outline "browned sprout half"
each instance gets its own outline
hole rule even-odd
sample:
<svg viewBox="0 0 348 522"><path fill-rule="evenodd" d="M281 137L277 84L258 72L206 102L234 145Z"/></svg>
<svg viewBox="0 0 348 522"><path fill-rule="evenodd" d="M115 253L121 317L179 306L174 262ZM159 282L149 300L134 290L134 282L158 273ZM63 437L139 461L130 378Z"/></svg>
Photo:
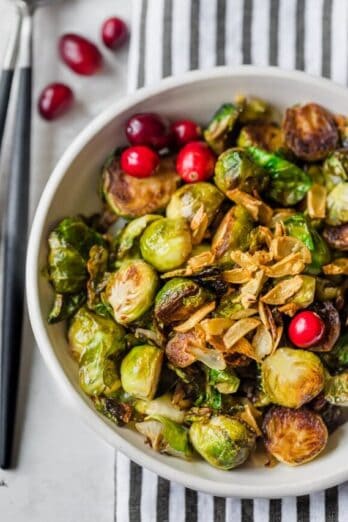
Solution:
<svg viewBox="0 0 348 522"><path fill-rule="evenodd" d="M339 337L341 328L341 323L338 311L333 304L329 300L324 302L317 302L312 305L310 309L317 313L325 323L325 330L324 335L317 345L311 347L311 351L322 352L327 352L331 350L334 346Z"/></svg>
<svg viewBox="0 0 348 522"><path fill-rule="evenodd" d="M348 251L348 223L338 226L327 226L323 232L323 236L331 248L343 251Z"/></svg>
<svg viewBox="0 0 348 522"><path fill-rule="evenodd" d="M286 110L283 126L284 136L286 145L297 157L307 161L316 161L324 159L330 153L335 149L338 143L338 131L335 123L332 114L320 105L313 103L309 103L302 106L295 106Z"/></svg>
<svg viewBox="0 0 348 522"><path fill-rule="evenodd" d="M113 212L120 216L127 217L137 217L156 212L165 208L177 187L179 177L176 175L174 162L172 158L168 158L162 159L156 174L148 178L139 179L126 174L120 169L119 160L116 156L103 170L102 179L102 191L108 205Z"/></svg>
<svg viewBox="0 0 348 522"><path fill-rule="evenodd" d="M297 410L281 407L272 407L265 416L263 426L264 439L267 450L278 460L288 465L293 466L301 465L314 459L321 453L327 444L328 434L327 428L322 419L318 414L305 408L301 408Z"/></svg>
<svg viewBox="0 0 348 522"><path fill-rule="evenodd" d="M283 135L282 131L276 123L254 122L242 128L237 139L237 146L245 148L245 147L254 146L261 148L270 152L276 152L283 146Z"/></svg>

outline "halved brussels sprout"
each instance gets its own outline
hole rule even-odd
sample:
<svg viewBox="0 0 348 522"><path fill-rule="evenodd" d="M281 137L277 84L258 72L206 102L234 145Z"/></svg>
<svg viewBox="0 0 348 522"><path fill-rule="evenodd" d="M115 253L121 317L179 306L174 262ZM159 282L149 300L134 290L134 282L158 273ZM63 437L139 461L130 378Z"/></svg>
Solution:
<svg viewBox="0 0 348 522"><path fill-rule="evenodd" d="M335 150L339 139L337 127L334 121L332 114L318 104L311 103L301 106L298 105L287 109L283 123L283 130L287 147L298 157L306 161L316 161L324 159L330 153Z"/></svg>
<svg viewBox="0 0 348 522"><path fill-rule="evenodd" d="M231 262L231 259L229 255L232 250L246 250L249 245L249 234L254 227L254 223L248 211L240 205L237 205L229 210L221 222L212 239L212 251L220 262Z"/></svg>
<svg viewBox="0 0 348 522"><path fill-rule="evenodd" d="M305 408L294 410L277 406L270 409L265 416L263 424L264 440L267 450L278 460L288 465L294 466L303 464L312 460L318 456L326 446L328 438L328 432L325 424L319 414Z"/></svg>
<svg viewBox="0 0 348 522"><path fill-rule="evenodd" d="M154 266L158 271L163 272L169 271L179 267L188 259L191 253L192 249L191 233L185 219L181 218L173 219L167 218L163 218L152 223L147 227L140 240L140 247L143 258Z"/></svg>
<svg viewBox="0 0 348 522"><path fill-rule="evenodd" d="M201 288L198 284L191 280L186 278L173 278L166 282L166 283L159 292L156 297L155 304L155 315L162 323L167 324L173 323L179 321L184 321L189 318L192 314L204 304L208 296L206 291Z"/></svg>
<svg viewBox="0 0 348 522"><path fill-rule="evenodd" d="M212 417L206 422L193 422L190 428L189 435L192 443L195 449L209 464L220 469L227 470L232 469L244 463L247 459L255 443L255 437L251 431L243 424L239 421L231 417L224 415L217 415Z"/></svg>
<svg viewBox="0 0 348 522"><path fill-rule="evenodd" d="M190 459L192 456L192 451L189 440L187 428L162 415L152 415L141 423L136 423L136 428L140 433L146 437L147 442L149 442L152 448L157 451L186 459Z"/></svg>
<svg viewBox="0 0 348 522"><path fill-rule="evenodd" d="M105 166L102 175L102 191L108 205L113 212L120 216L127 217L138 217L147 214L159 211L165 208L178 185L179 178L176 174L174 162L172 158L166 158L162 159L159 167L155 174L147 178L140 179L126 174L120 169L118 157L114 157L114 159Z"/></svg>
<svg viewBox="0 0 348 522"><path fill-rule="evenodd" d="M279 348L271 355L264 360L261 367L263 388L266 394L273 403L290 408L298 408L311 400L318 395L324 386L325 380L325 375L324 368L319 358L314 354L308 351L298 349L286 348Z"/></svg>
<svg viewBox="0 0 348 522"><path fill-rule="evenodd" d="M121 324L128 324L138 319L152 306L158 283L158 278L156 273L152 267L142 260L127 260L122 262L118 270L110 275L103 298L111 307L116 321Z"/></svg>
<svg viewBox="0 0 348 522"><path fill-rule="evenodd" d="M163 356L163 352L154 346L150 345L140 345L131 349L123 359L121 365L121 380L123 389L128 393L140 399L152 400L156 392L161 371Z"/></svg>
<svg viewBox="0 0 348 522"><path fill-rule="evenodd" d="M348 151L343 149L334 151L325 161L323 167L324 181L329 192L338 184L342 182L348 181Z"/></svg>
<svg viewBox="0 0 348 522"><path fill-rule="evenodd" d="M80 386L85 393L91 396L96 396L103 395L112 397L121 387L121 381L117 369L115 361L105 357L97 351L86 351L80 362L79 373L79 380Z"/></svg>
<svg viewBox="0 0 348 522"><path fill-rule="evenodd" d="M251 146L258 147L270 152L276 152L280 150L283 144L283 135L282 131L277 124L270 122L271 123L255 122L255 123L247 125L242 128L237 140L237 146L244 148Z"/></svg>
<svg viewBox="0 0 348 522"><path fill-rule="evenodd" d="M309 308L319 315L323 321L325 325L325 329L324 334L320 341L315 345L310 347L312 351L321 352L327 352L331 351L338 339L340 334L341 327L341 323L339 314L337 310L333 304L329 301L322 302L316 302Z"/></svg>
<svg viewBox="0 0 348 522"><path fill-rule="evenodd" d="M98 352L104 357L110 357L122 352L125 348L125 330L121 325L117 324L111 319L101 317L82 306L72 319L68 332L68 339L74 358L80 361L86 352Z"/></svg>
<svg viewBox="0 0 348 522"><path fill-rule="evenodd" d="M235 393L238 389L240 384L240 380L232 368L227 368L224 370L216 370L210 369L208 374L209 378L209 384L213 385L217 389L219 393L224 394L230 394Z"/></svg>
<svg viewBox="0 0 348 522"><path fill-rule="evenodd" d="M217 160L215 167L215 174L214 179L215 183L220 190L225 193L230 190L237 188L245 192L251 193L255 191L261 192L266 189L269 183L269 176L264 170L251 161L246 152L240 149L231 148L222 153Z"/></svg>
<svg viewBox="0 0 348 522"><path fill-rule="evenodd" d="M293 206L302 200L312 185L312 181L308 174L294 164L281 157L256 147L247 147L247 151L251 159L259 166L269 173L270 177L270 186L267 194L275 201L284 206Z"/></svg>
<svg viewBox="0 0 348 522"><path fill-rule="evenodd" d="M348 331L340 337L332 350L322 355L325 363L331 368L335 370L343 369L344 368L348 368Z"/></svg>
<svg viewBox="0 0 348 522"><path fill-rule="evenodd" d="M342 251L348 251L348 223L343 225L339 226L326 227L323 232L323 236L325 240L326 240L330 247Z"/></svg>
<svg viewBox="0 0 348 522"><path fill-rule="evenodd" d="M230 103L225 103L216 112L204 132L204 138L210 147L214 150L216 154L220 154L225 149L230 134L238 118L240 111L236 106Z"/></svg>
<svg viewBox="0 0 348 522"><path fill-rule="evenodd" d="M149 224L156 220L161 219L161 215L151 214L147 214L145 215L134 219L129 222L122 231L119 241L118 245L117 254L117 259L122 259L129 255L134 249L136 243L139 239L141 235Z"/></svg>
<svg viewBox="0 0 348 522"><path fill-rule="evenodd" d="M328 376L325 386L324 392L324 396L327 401L332 404L342 406L348 406L348 372L347 370L339 374L332 376Z"/></svg>
<svg viewBox="0 0 348 522"><path fill-rule="evenodd" d="M175 422L180 424L184 422L185 412L181 410L173 404L170 394L166 394L162 396L152 400L137 400L134 406L136 411L141 414L148 416L160 415L165 417Z"/></svg>
<svg viewBox="0 0 348 522"><path fill-rule="evenodd" d="M210 183L204 182L198 182L191 184L185 184L174 193L171 198L166 210L166 216L171 219L184 218L189 222L191 222L193 218L202 206L207 216L209 225L211 223L217 213L224 198L224 196L215 186Z"/></svg>
<svg viewBox="0 0 348 522"><path fill-rule="evenodd" d="M327 197L327 212L326 223L330 225L340 225L344 224L348 222L348 182L344 182L337 185L330 191Z"/></svg>

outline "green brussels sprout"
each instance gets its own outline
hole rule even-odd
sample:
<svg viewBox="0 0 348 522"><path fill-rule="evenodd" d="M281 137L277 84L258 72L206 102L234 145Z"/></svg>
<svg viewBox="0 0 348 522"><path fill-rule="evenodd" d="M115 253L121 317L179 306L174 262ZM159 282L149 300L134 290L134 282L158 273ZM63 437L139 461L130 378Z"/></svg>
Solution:
<svg viewBox="0 0 348 522"><path fill-rule="evenodd" d="M214 235L212 241L212 251L220 263L231 262L230 254L232 250L247 250L249 245L249 234L254 227L254 223L248 211L242 205L236 205L229 210L221 222Z"/></svg>
<svg viewBox="0 0 348 522"><path fill-rule="evenodd" d="M327 224L332 225L341 225L348 222L348 182L343 182L345 183L340 183L333 188L327 197L327 215L326 220Z"/></svg>
<svg viewBox="0 0 348 522"><path fill-rule="evenodd" d="M225 294L221 299L218 306L213 314L217 317L229 318L234 319L240 319L239 315L243 314L246 309L243 305L241 301L241 295L240 291L236 291L229 294Z"/></svg>
<svg viewBox="0 0 348 522"><path fill-rule="evenodd" d="M187 278L173 278L166 282L155 298L155 315L162 323L167 324L173 323L178 321L182 322L189 318L192 314L204 304L208 297L208 293L195 282Z"/></svg>
<svg viewBox="0 0 348 522"><path fill-rule="evenodd" d="M220 469L227 470L237 467L245 462L254 446L255 438L245 425L233 418L225 415L217 415L212 417L206 422L193 422L190 428L189 434L192 444L197 452L211 465Z"/></svg>
<svg viewBox="0 0 348 522"><path fill-rule="evenodd" d="M158 278L156 273L152 267L142 260L124 260L118 270L110 275L103 298L112 308L113 314L116 321L121 324L128 324L138 319L152 306L158 284Z"/></svg>
<svg viewBox="0 0 348 522"><path fill-rule="evenodd" d="M342 335L338 340L332 350L326 353L322 354L322 357L325 363L331 368L335 370L343 369L344 368L348 368L348 332Z"/></svg>
<svg viewBox="0 0 348 522"><path fill-rule="evenodd" d="M348 371L346 370L341 373L333 376L328 376L325 385L324 392L324 396L327 401L332 404L342 406L348 406Z"/></svg>
<svg viewBox="0 0 348 522"><path fill-rule="evenodd" d="M79 380L80 386L85 393L91 396L96 396L100 395L111 396L121 388L121 381L117 369L115 361L103 356L103 354L96 351L86 351L80 362L79 373Z"/></svg>
<svg viewBox="0 0 348 522"><path fill-rule="evenodd" d="M99 233L93 229L87 226L85 222L80 217L64 218L55 228L53 231L62 244L67 244L77 250L84 259L88 259L89 251L93 245L105 245L105 241Z"/></svg>
<svg viewBox="0 0 348 522"><path fill-rule="evenodd" d="M263 168L270 176L270 186L267 194L275 201L284 206L291 206L295 205L303 199L312 185L312 180L305 172L294 164L279 156L268 152L257 147L247 147L247 151L250 157L258 166Z"/></svg>
<svg viewBox="0 0 348 522"><path fill-rule="evenodd" d="M325 373L324 368L318 356L308 351L298 349L286 348L279 348L271 355L264 360L261 367L262 379L262 384L265 392L272 402L279 405L291 408L298 408L311 400L319 394L324 387L325 379Z"/></svg>
<svg viewBox="0 0 348 522"><path fill-rule="evenodd" d="M234 127L239 115L240 111L236 106L230 103L225 103L216 112L204 132L204 138L210 147L214 150L216 154L220 154L225 148L230 134Z"/></svg>
<svg viewBox="0 0 348 522"><path fill-rule="evenodd" d="M141 423L136 423L136 429L147 438L146 439L154 450L174 456L186 459L192 458L192 450L190 444L187 428L177 423L172 420L161 415L152 415Z"/></svg>
<svg viewBox="0 0 348 522"><path fill-rule="evenodd" d="M224 198L224 196L215 186L210 183L204 182L199 182L191 184L185 184L173 194L166 210L166 216L171 219L184 218L190 223L197 212L203 205L204 211L208 218L208 223L210 224L217 213Z"/></svg>
<svg viewBox="0 0 348 522"><path fill-rule="evenodd" d="M215 183L220 190L225 193L230 190L237 188L245 192L251 193L255 191L260 192L267 188L269 181L269 175L261 168L251 161L245 151L238 149L231 148L222 153L217 160L215 167L215 174L214 179Z"/></svg>
<svg viewBox="0 0 348 522"><path fill-rule="evenodd" d="M173 219L169 218L163 218L152 223L147 227L140 240L140 247L142 256L147 262L152 264L158 271L163 272L169 271L179 267L184 264L191 254L192 248L191 234L186 221L182 218Z"/></svg>
<svg viewBox="0 0 348 522"><path fill-rule="evenodd" d="M136 401L134 406L136 411L141 414L148 416L160 415L165 417L177 423L181 424L184 422L185 412L181 410L172 403L170 394L166 394L153 400L142 400L140 399Z"/></svg>
<svg viewBox="0 0 348 522"><path fill-rule="evenodd" d="M267 102L259 98L252 97L248 98L244 97L238 97L237 101L241 112L239 118L242 123L246 123L267 120L270 115L271 108Z"/></svg>
<svg viewBox="0 0 348 522"><path fill-rule="evenodd" d="M154 398L157 388L161 371L163 356L163 352L157 347L150 345L139 345L131 349L123 359L121 365L121 380L123 389L128 393L140 399L152 400Z"/></svg>
<svg viewBox="0 0 348 522"><path fill-rule="evenodd" d="M173 158L168 157L161 160L159 167L154 175L147 178L140 179L127 175L120 169L119 158L115 156L111 161L109 160L103 169L102 178L102 189L103 195L109 207L115 214L125 217L137 217L152 213L157 212L165 208L169 201L171 196L176 190L179 180L175 170L175 166Z"/></svg>
<svg viewBox="0 0 348 522"><path fill-rule="evenodd" d="M62 294L56 293L54 302L48 316L48 323L53 324L68 319L74 315L77 311L84 303L86 301L86 297L84 292L77 294Z"/></svg>
<svg viewBox="0 0 348 522"><path fill-rule="evenodd" d="M310 264L306 268L306 273L316 274L320 273L322 269L322 266L330 262L331 258L330 251L326 242L318 232L313 228L302 214L297 213L285 220L284 222L286 229L290 236L294 237L302 242L311 252L312 260Z"/></svg>
<svg viewBox="0 0 348 522"><path fill-rule="evenodd" d="M224 394L230 394L235 393L238 389L240 384L240 380L237 376L232 368L227 368L224 370L217 370L209 369L209 384L213 385L217 389L219 393Z"/></svg>
<svg viewBox="0 0 348 522"><path fill-rule="evenodd" d="M68 339L74 358L80 361L86 352L98 352L105 357L114 356L122 352L125 348L125 331L123 327L112 320L112 319L101 317L82 306L72 319L68 332Z"/></svg>
<svg viewBox="0 0 348 522"><path fill-rule="evenodd" d="M129 255L134 249L136 243L139 238L149 224L161 218L161 215L151 214L147 214L145 215L134 219L130 221L122 231L118 245L117 256L118 259L122 259Z"/></svg>
<svg viewBox="0 0 348 522"><path fill-rule="evenodd" d="M282 131L277 124L270 122L271 123L257 122L244 126L241 130L237 140L237 146L240 147L245 148L253 146L272 152L276 152L280 150L283 144L283 136Z"/></svg>
<svg viewBox="0 0 348 522"><path fill-rule="evenodd" d="M326 159L323 165L323 172L325 184L329 192L337 185L342 182L348 181L348 150L336 150Z"/></svg>

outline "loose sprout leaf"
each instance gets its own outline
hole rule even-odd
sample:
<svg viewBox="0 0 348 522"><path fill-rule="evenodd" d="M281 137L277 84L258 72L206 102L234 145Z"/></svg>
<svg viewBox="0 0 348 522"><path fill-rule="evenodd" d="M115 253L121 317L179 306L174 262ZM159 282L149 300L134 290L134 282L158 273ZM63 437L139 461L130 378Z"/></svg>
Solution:
<svg viewBox="0 0 348 522"><path fill-rule="evenodd" d="M54 301L51 309L47 319L49 324L53 324L71 318L84 303L86 301L86 297L84 292L77 294L60 294L56 293Z"/></svg>

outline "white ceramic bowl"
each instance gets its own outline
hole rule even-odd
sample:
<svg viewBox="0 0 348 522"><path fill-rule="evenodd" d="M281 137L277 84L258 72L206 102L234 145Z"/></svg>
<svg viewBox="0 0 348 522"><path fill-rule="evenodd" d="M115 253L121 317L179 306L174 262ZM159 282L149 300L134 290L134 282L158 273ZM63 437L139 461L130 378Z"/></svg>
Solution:
<svg viewBox="0 0 348 522"><path fill-rule="evenodd" d="M330 439L327 449L319 458L301 467L291 468L281 465L269 469L252 462L231 472L218 471L203 461L186 462L177 458L157 454L145 445L141 436L125 428L119 428L97 413L90 401L79 389L77 367L69 354L63 324L51 326L47 324L46 319L52 298L52 290L40 271L46 262L48 233L53 224L63 217L79 213L88 214L98 210L100 205L96 188L100 168L108 155L115 147L124 143L123 125L129 116L139 111L155 111L173 118L188 117L200 122L206 122L219 104L232 99L236 93L244 93L264 98L280 109L298 102L315 101L336 112L347 113L348 101L348 91L326 80L314 78L299 72L285 72L275 68L257 68L245 66L237 68L217 68L207 72L201 71L189 73L179 79L174 78L163 81L158 87L142 90L110 106L85 129L69 147L51 175L40 201L32 227L28 249L27 268L27 294L30 319L38 345L50 371L68 398L70 404L78 415L110 444L138 463L166 478L179 482L188 487L221 496L256 497L277 497L302 494L334 485L348 479L348 424L340 428Z"/></svg>

